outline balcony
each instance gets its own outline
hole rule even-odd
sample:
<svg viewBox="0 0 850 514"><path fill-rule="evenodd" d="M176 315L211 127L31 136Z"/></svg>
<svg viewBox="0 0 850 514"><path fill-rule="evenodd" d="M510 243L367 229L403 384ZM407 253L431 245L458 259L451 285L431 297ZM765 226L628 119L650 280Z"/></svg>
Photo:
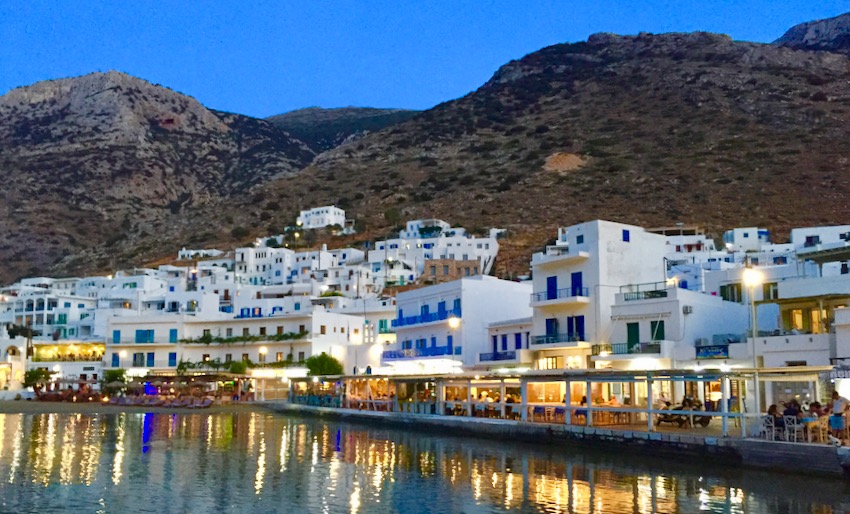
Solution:
<svg viewBox="0 0 850 514"><path fill-rule="evenodd" d="M533 345L550 345L571 346L573 347L578 346L578 343L584 340L584 334L572 333L562 333L558 334L550 334L546 335L532 336L530 344Z"/></svg>
<svg viewBox="0 0 850 514"><path fill-rule="evenodd" d="M442 321L452 317L461 317L461 309L454 309L446 311L409 316L406 316L392 320L391 325L393 329L396 328L420 324Z"/></svg>
<svg viewBox="0 0 850 514"><path fill-rule="evenodd" d="M588 288L578 287L570 287L561 289L538 292L531 294L531 307L546 305L567 304L588 304L589 291Z"/></svg>
<svg viewBox="0 0 850 514"><path fill-rule="evenodd" d="M630 292L624 293L623 298L624 301L633 301L651 299L664 298L668 297L668 293L666 289L664 290L654 290L648 291Z"/></svg>
<svg viewBox="0 0 850 514"><path fill-rule="evenodd" d="M394 350L390 350L382 352L382 360L394 360L418 358L447 356L452 355L451 350L447 345L442 347L410 348L411 349Z"/></svg>
<svg viewBox="0 0 850 514"><path fill-rule="evenodd" d="M661 353L661 341L653 341L655 342L632 343L596 344L592 346L592 356L609 357L613 355L656 355Z"/></svg>
<svg viewBox="0 0 850 514"><path fill-rule="evenodd" d="M521 349L517 350L513 350L492 352L482 353L478 354L478 363L502 363L506 364L517 363L531 363L533 359L533 352L530 350Z"/></svg>

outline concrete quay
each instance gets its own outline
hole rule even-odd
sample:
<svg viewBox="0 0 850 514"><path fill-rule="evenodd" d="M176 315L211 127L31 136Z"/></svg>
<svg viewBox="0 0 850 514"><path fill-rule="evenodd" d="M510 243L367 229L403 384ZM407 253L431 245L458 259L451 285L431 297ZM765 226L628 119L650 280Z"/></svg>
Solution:
<svg viewBox="0 0 850 514"><path fill-rule="evenodd" d="M830 445L773 441L734 437L719 437L670 430L653 432L560 424L519 422L511 420L390 412L378 412L294 404L283 401L269 401L260 403L270 411L290 415L301 415L417 431L510 441L521 441L539 444L583 446L606 451L626 451L640 455L666 456L671 458L708 459L717 464L797 474L816 475L840 478L849 476L841 462L850 463L850 447L835 447Z"/></svg>

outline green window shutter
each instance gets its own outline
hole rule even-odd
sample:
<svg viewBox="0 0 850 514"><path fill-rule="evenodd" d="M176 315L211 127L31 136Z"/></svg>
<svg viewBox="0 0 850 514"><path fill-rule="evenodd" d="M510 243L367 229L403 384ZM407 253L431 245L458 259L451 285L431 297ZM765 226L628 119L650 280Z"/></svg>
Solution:
<svg viewBox="0 0 850 514"><path fill-rule="evenodd" d="M627 323L627 341L628 345L640 343L639 332L639 323Z"/></svg>

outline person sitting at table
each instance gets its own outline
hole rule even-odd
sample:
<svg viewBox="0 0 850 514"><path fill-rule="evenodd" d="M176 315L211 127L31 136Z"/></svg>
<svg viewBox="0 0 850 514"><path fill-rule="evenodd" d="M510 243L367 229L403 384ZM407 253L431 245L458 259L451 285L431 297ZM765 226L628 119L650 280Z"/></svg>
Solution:
<svg viewBox="0 0 850 514"><path fill-rule="evenodd" d="M785 424L784 423L784 418L779 414L778 408L776 404L772 404L768 409L767 416L773 418L774 427L779 428L784 428Z"/></svg>
<svg viewBox="0 0 850 514"><path fill-rule="evenodd" d="M825 415L825 410L819 402L815 401L809 405L809 416L813 418L817 418Z"/></svg>
<svg viewBox="0 0 850 514"><path fill-rule="evenodd" d="M800 406L794 398L785 404L785 408L782 414L784 416L793 416L797 418L802 418L804 415Z"/></svg>
<svg viewBox="0 0 850 514"><path fill-rule="evenodd" d="M587 414L587 410L586 408L582 408L580 409L576 409L575 412L576 417L577 417L581 416L586 418ZM580 405L582 406L586 406L587 404L587 400L586 396L581 397Z"/></svg>
<svg viewBox="0 0 850 514"><path fill-rule="evenodd" d="M616 396L614 395L613 394L608 403L609 406L619 406L619 402Z"/></svg>

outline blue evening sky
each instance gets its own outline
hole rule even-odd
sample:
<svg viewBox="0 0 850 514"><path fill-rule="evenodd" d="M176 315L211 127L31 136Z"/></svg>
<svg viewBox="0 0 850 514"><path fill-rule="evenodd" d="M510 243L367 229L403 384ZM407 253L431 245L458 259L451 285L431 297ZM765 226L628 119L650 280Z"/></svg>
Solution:
<svg viewBox="0 0 850 514"><path fill-rule="evenodd" d="M262 117L308 106L339 107L347 105L423 109L464 95L486 82L500 65L554 43L581 41L594 32L635 33L703 30L728 34L738 40L771 42L796 23L834 16L850 10L849 0L706 0L578 1L408 0L189 1L3 0L0 4L0 95L12 88L42 80L117 69L193 96L209 107Z"/></svg>

